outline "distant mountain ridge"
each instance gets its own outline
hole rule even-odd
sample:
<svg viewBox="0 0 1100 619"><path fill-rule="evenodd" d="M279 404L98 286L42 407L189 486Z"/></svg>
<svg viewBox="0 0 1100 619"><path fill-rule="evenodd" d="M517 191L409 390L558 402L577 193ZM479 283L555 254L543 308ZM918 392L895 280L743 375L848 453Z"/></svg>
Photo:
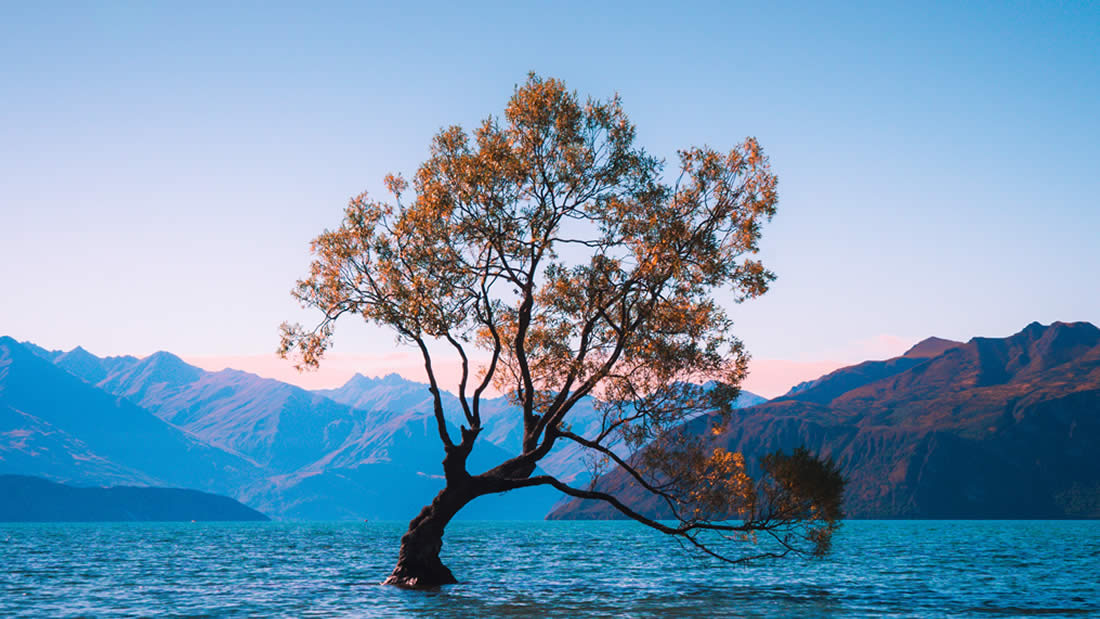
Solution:
<svg viewBox="0 0 1100 619"><path fill-rule="evenodd" d="M58 479L72 479L90 483L125 481L187 487L222 492L255 478L259 473L255 466L239 456L211 446L186 431L167 424L137 405L99 390L30 351L9 337L0 337L0 451L0 473L35 473Z"/></svg>
<svg viewBox="0 0 1100 619"><path fill-rule="evenodd" d="M141 359L130 356L100 358L79 347L69 351L52 351L6 338L0 347L19 359L14 386L0 372L0 472L42 475L56 480L92 484L182 485L226 493L277 517L318 519L411 518L442 486L442 451L436 431L429 386L394 375L373 379L357 375L339 389L312 391L236 370L206 372L163 350ZM148 441L131 441L128 430L97 410L92 400L128 411L165 435L179 435L233 463L234 476L212 472L190 479L187 472L205 469ZM503 397L482 402L486 428L470 459L471 471L485 470L518 453L522 425L515 408ZM541 518L560 497L552 489L536 488L478 500L462 513L467 518ZM588 470L576 447L564 445L543 460L549 472L581 484ZM28 406L5 410L5 393L57 392L59 383L81 396L58 400L48 414ZM589 399L581 402L573 417L575 428L589 429L600 420ZM461 422L457 398L444 391L444 403L455 432ZM56 426L58 414L63 419L97 418L92 428ZM32 365L44 378L19 378ZM139 454L144 460L118 458L126 450ZM104 444L101 436L112 437L113 444Z"/></svg>
<svg viewBox="0 0 1100 619"><path fill-rule="evenodd" d="M963 343L957 341L945 339L933 336L925 339L919 342L908 350L902 356L908 358L919 358L924 359L937 356L945 352L950 349L963 345Z"/></svg>
<svg viewBox="0 0 1100 619"><path fill-rule="evenodd" d="M916 344L899 357L878 361L868 361L838 369L814 380L801 383L776 400L789 399L824 403L852 389L905 371L962 343L935 337L930 337Z"/></svg>
<svg viewBox="0 0 1100 619"><path fill-rule="evenodd" d="M239 371L205 372L164 351L147 357L98 357L79 347L65 353L0 337L0 473L30 474L94 485L175 485L225 493L279 518L409 518L442 487L439 446L427 386L392 375L376 378L357 376L338 389L313 392ZM848 497L849 513L862 517L1081 517L1100 514L1099 450L1100 330L1088 323L1032 324L1009 338L974 338L965 343L929 337L899 357L846 367L803 384L769 403L745 393L737 405L756 404L740 413L714 443L751 454L805 444L837 459L852 476ZM471 457L471 469L489 466L517 453L521 427L506 397L483 402L484 438ZM559 497L551 491L531 489L474 501L464 517L539 518ZM564 445L540 463L547 471L583 486L589 473L579 449ZM584 401L571 419L575 431L591 432L601 421L593 401ZM599 509L572 504L554 512L556 517L606 517ZM455 396L443 395L453 425L460 423ZM703 429L711 420L704 416L690 423ZM615 484L614 472L600 483Z"/></svg>
<svg viewBox="0 0 1100 619"><path fill-rule="evenodd" d="M1100 518L1100 395L1100 330L1090 323L1054 323L1048 327L1035 323L1006 338L974 338L965 343L928 339L901 357L842 368L765 404L745 409L712 441L714 445L745 453L747 458L802 445L836 460L849 477L845 510L856 518ZM615 471L599 482L602 489L623 494L639 509L660 517L662 506L637 490L622 471ZM601 504L574 500L551 514L555 518L602 518L618 516ZM692 421L688 431L703 432L712 419Z"/></svg>
<svg viewBox="0 0 1100 619"><path fill-rule="evenodd" d="M207 373L164 351L139 359L132 357L99 358L79 348L69 352L49 351L31 344L25 346L43 360L57 364L53 372L60 372L63 361L85 381L86 389L115 396L114 400L160 420L166 429L180 431L242 461L252 474L236 479L231 487L211 486L279 517L316 519L409 518L442 487L442 450L432 421L402 412L359 410L292 385L234 370ZM167 480L136 469L118 468L112 476L98 469L111 469L112 459L80 456L71 468L48 467L39 457L26 459L17 447L27 445L25 440L0 450L0 472L44 474L55 479L92 483L122 482L163 485ZM480 502L468 512L483 517L494 513L513 518L541 518L557 498L544 489L534 489L517 498L497 496ZM470 464L501 461L508 456L489 443L476 450ZM386 425L384 420L397 416L402 423ZM94 460L102 461L98 468L86 466Z"/></svg>

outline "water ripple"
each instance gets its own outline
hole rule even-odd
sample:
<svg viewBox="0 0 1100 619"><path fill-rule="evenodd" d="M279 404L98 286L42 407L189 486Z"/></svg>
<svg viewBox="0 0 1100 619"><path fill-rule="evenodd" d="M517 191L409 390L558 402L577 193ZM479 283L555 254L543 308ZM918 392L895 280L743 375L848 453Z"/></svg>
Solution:
<svg viewBox="0 0 1100 619"><path fill-rule="evenodd" d="M1100 522L997 522L849 522L837 537L834 555L823 561L788 560L733 567L702 561L660 534L626 522L454 523L445 541L444 559L464 583L431 592L411 592L378 585L393 565L404 523L149 523L0 525L0 616L193 617L295 616L308 617L430 616L435 617L700 617L1029 616L1100 616L1100 583L1096 577L1100 550Z"/></svg>

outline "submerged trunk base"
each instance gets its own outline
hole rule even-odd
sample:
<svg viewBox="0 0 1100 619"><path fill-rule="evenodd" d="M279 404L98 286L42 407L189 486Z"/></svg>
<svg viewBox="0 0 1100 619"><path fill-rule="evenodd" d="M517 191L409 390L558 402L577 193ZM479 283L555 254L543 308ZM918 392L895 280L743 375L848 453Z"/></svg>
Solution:
<svg viewBox="0 0 1100 619"><path fill-rule="evenodd" d="M382 584L411 589L430 589L459 582L440 559L440 553L442 548L444 528L451 519L474 495L470 493L459 492L447 487L411 522L408 531L403 535L398 560L393 572Z"/></svg>
<svg viewBox="0 0 1100 619"><path fill-rule="evenodd" d="M426 589L458 583L452 573L441 561L439 557L442 546L442 527L438 526L438 522L429 517L414 523L403 537L398 561L392 573L382 584L411 589Z"/></svg>
<svg viewBox="0 0 1100 619"><path fill-rule="evenodd" d="M414 566L398 563L393 572L382 584L408 589L433 589L445 585L454 584L458 582L449 569L437 560L434 566L418 565Z"/></svg>

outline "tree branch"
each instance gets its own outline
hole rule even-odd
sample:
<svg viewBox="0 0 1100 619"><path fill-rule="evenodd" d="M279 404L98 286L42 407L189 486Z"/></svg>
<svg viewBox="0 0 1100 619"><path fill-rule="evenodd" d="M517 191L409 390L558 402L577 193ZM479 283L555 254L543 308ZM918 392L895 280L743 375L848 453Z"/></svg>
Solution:
<svg viewBox="0 0 1100 619"><path fill-rule="evenodd" d="M440 390L438 384L432 365L432 360L423 338L417 335L415 340L423 356L425 370L428 376L430 385L430 391L433 397L433 410L437 425L438 433L446 448L451 449L456 447L448 432L445 419Z"/></svg>

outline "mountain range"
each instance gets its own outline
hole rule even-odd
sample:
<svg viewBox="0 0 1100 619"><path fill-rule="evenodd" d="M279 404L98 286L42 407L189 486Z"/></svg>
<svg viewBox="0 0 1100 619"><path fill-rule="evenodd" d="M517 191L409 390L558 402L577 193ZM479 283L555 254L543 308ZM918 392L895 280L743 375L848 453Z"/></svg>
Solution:
<svg viewBox="0 0 1100 619"><path fill-rule="evenodd" d="M782 397L740 411L718 435L708 438L714 446L742 452L750 460L770 452L804 446L836 461L848 479L844 510L856 518L1100 518L1100 355L1100 329L1089 323L1057 323L1045 327L1035 322L1008 338L974 338L965 343L933 338L924 340L900 357L843 368L796 387ZM630 505L651 516L669 517L666 507L634 485L621 468L600 479L597 488L625 497ZM616 518L618 514L601 503L575 500L556 508L551 519ZM690 422L689 431L704 433L714 419L702 418Z"/></svg>
<svg viewBox="0 0 1100 619"><path fill-rule="evenodd" d="M0 473L36 475L57 481L89 485L133 484L187 487L229 495L273 517L304 519L409 519L442 488L442 449L437 435L428 386L393 374L378 379L357 375L339 389L311 391L237 370L203 371L164 351L145 357L98 357L79 347L69 351L53 351L7 337L0 338ZM519 451L521 424L516 408L502 396L483 402L484 438L470 456L471 471L486 470ZM549 488L531 488L479 499L461 513L465 518L542 518L561 497ZM542 461L545 470L574 483L584 483L588 469L574 446L564 445ZM588 429L601 419L589 399L574 409L574 427ZM454 395L444 393L444 405L456 427L460 408ZM745 392L739 402L748 405L764 400Z"/></svg>
<svg viewBox="0 0 1100 619"><path fill-rule="evenodd" d="M224 494L274 517L286 519L410 519L442 487L441 452L427 386L393 374L373 379L358 374L338 389L312 391L235 370L203 371L164 351L145 357L98 357L81 348L54 352L6 336L0 339L0 474L32 475L84 486L171 486ZM803 446L837 461L849 479L845 505L849 516L867 518L1100 517L1100 343L1100 330L1088 323L1032 324L1008 338L974 338L965 343L929 337L899 357L853 365L806 382L770 402L744 392L733 419L720 434L707 437L714 445L745 453L749 460L771 451ZM562 500L553 490L534 488L476 500L460 514L466 518L541 518L552 510L552 518L610 518L618 515L599 503ZM504 396L483 402L485 428L469 462L472 471L483 470L518 452L521 428L516 408ZM580 487L590 482L585 459L575 446L563 445L540 463L544 470ZM598 480L598 488L621 494L642 511L667 516L618 470ZM595 401L587 399L573 412L572 427L584 435L600 423ZM444 392L444 404L453 426L459 425L457 399ZM715 420L706 415L687 423L688 432L706 432Z"/></svg>

